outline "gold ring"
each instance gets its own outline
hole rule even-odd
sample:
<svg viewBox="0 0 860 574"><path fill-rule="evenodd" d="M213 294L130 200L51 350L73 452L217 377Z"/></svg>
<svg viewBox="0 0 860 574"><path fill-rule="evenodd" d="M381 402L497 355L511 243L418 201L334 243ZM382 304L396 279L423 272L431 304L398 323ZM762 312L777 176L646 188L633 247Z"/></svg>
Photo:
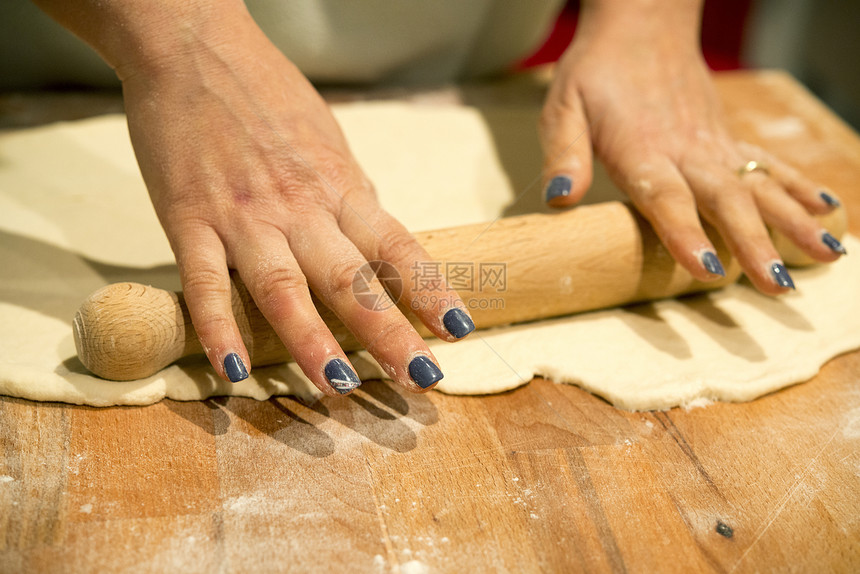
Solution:
<svg viewBox="0 0 860 574"><path fill-rule="evenodd" d="M747 174L758 171L762 173L767 176L770 175L770 170L766 164L751 160L746 163L737 170L739 177L742 177Z"/></svg>

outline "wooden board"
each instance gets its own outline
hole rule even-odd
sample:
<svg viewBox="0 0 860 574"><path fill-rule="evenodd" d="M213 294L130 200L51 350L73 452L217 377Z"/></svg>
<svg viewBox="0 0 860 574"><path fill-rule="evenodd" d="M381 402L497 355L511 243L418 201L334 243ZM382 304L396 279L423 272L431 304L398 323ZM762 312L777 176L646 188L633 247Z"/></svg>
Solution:
<svg viewBox="0 0 860 574"><path fill-rule="evenodd" d="M516 391L488 397L410 396L379 382L366 384L351 397L305 405L289 397L257 402L246 398L191 403L164 401L151 407L98 409L0 398L0 572L401 572L678 571L749 572L765 570L857 571L860 564L860 352L833 359L814 380L745 404L716 404L688 411L627 414L577 388L538 379ZM737 73L718 77L735 132L772 150L836 191L849 207L851 230L860 232L860 139L790 78L780 73Z"/></svg>

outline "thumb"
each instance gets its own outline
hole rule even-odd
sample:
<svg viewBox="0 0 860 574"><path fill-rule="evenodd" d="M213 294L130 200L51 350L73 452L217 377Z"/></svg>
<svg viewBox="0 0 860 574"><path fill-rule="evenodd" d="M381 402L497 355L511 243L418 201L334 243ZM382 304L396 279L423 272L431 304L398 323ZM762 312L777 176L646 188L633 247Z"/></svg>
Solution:
<svg viewBox="0 0 860 574"><path fill-rule="evenodd" d="M569 85L562 85L555 83L550 90L540 118L539 133L544 156L543 175L543 192L545 201L556 208L575 204L584 196L592 181L592 150L588 124L580 95L577 90Z"/></svg>

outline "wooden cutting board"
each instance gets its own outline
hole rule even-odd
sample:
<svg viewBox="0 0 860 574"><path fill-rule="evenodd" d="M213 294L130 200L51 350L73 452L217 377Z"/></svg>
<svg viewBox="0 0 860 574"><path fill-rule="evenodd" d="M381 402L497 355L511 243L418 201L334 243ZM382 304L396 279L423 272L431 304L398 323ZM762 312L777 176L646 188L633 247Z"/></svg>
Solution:
<svg viewBox="0 0 860 574"><path fill-rule="evenodd" d="M860 569L860 351L831 360L813 380L746 404L714 404L704 408L653 413L625 413L579 389L538 379L514 392L488 397L412 396L381 383L368 383L352 396L306 405L292 399L218 399L188 404L166 400L150 407L101 409L0 398L0 572L266 572L385 572L690 571L741 572L766 570L849 571ZM736 135L764 146L837 192L848 206L851 231L860 235L860 138L788 76L774 72L724 74L717 78Z"/></svg>

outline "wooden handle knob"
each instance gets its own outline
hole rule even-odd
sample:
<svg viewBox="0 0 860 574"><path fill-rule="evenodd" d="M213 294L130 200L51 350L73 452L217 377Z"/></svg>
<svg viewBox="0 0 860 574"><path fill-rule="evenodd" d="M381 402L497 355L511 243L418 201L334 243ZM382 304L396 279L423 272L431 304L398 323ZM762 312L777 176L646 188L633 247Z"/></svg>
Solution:
<svg viewBox="0 0 860 574"><path fill-rule="evenodd" d="M775 229L770 229L770 235L775 247L786 264L795 267L803 267L818 263L804 252L786 236ZM842 239L848 228L848 219L846 209L838 208L826 214L816 217L820 225L838 239Z"/></svg>
<svg viewBox="0 0 860 574"><path fill-rule="evenodd" d="M563 315L717 288L737 280L741 270L715 233L710 233L727 273L726 278L706 284L696 281L674 261L647 223L630 208L619 202L585 206L554 215L533 214L501 219L492 224L480 224L415 234L434 259L441 274L456 268L461 271L453 282L479 329ZM182 357L202 353L181 293L173 293L133 283L119 283L98 290L83 303L74 320L75 343L82 363L97 376L113 380L131 380L149 376ZM289 360L290 356L255 305L241 281L233 277L233 310L254 367ZM318 303L317 309L345 351L359 350L359 344L331 311ZM423 337L431 334L407 309L403 309ZM407 285L413 278L402 278Z"/></svg>

